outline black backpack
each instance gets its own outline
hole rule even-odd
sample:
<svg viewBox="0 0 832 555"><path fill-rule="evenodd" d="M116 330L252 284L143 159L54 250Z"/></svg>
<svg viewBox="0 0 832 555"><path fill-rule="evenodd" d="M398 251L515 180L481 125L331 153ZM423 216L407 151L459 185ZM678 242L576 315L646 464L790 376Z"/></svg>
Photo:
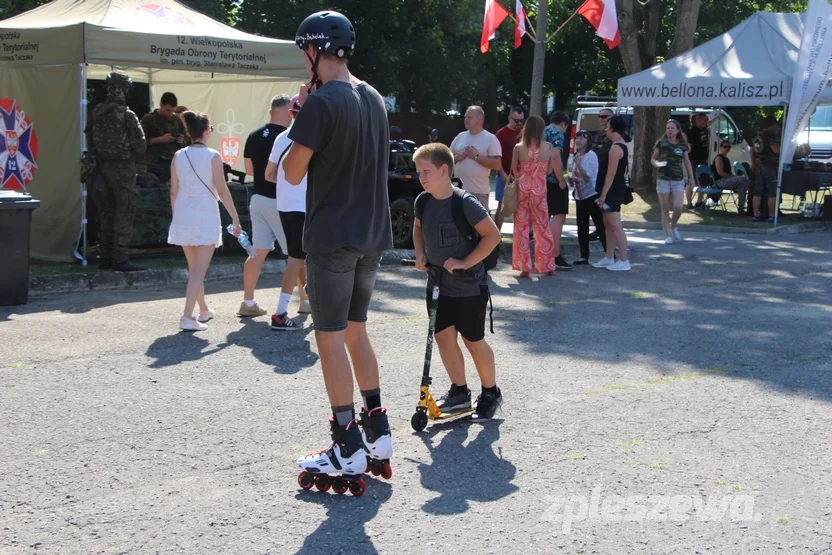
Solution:
<svg viewBox="0 0 832 555"><path fill-rule="evenodd" d="M461 188L461 181L455 178L454 179L453 195L451 201L451 209L453 219L459 233L467 240L475 245L479 242L480 236L474 227L470 224L465 216L463 203L465 196L474 196ZM498 264L500 255L500 243L483 261L484 267L486 271L494 269ZM424 192L417 197L415 204L415 216L420 219L427 203L431 197L430 193Z"/></svg>

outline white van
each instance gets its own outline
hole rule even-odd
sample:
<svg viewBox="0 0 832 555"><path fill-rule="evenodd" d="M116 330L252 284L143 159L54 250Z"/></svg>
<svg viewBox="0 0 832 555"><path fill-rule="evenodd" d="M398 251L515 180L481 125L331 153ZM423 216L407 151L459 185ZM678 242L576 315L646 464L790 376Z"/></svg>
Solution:
<svg viewBox="0 0 832 555"><path fill-rule="evenodd" d="M671 109L671 117L678 120L685 131L690 127L690 115L699 112L709 113L715 110L719 113L719 119L710 128L709 165L719 151L719 145L722 140L729 140L733 146L729 154L730 163L738 162L742 163L750 173L751 165L750 148L742 133L727 112L718 108L694 108L682 107ZM574 150L574 137L576 132L580 130L587 130L594 133L600 130L600 122L598 115L602 109L610 109L615 113L623 118L627 124L627 133L631 138L628 147L631 167L634 149L632 134L632 128L634 107L616 107L614 97L596 97L583 95L578 97L578 108L574 111L570 136L570 156Z"/></svg>
<svg viewBox="0 0 832 555"><path fill-rule="evenodd" d="M817 107L805 129L800 136L798 143L802 144L809 143L811 150L808 160L828 163L832 162L832 106L817 106Z"/></svg>

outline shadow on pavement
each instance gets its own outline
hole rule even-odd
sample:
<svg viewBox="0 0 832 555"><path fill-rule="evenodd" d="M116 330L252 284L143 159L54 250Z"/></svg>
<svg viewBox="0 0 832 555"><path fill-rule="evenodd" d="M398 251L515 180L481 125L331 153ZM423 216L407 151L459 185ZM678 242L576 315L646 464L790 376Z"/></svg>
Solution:
<svg viewBox="0 0 832 555"><path fill-rule="evenodd" d="M304 329L297 331L271 330L267 319L256 320L249 318L241 319L242 327L228 334L226 340L226 344L233 344L250 350L252 355L262 363L273 367L274 372L278 374L294 374L304 369L314 366L320 357L311 350L312 335L313 331L306 315L302 315L295 318L298 323L304 323Z"/></svg>
<svg viewBox="0 0 832 555"><path fill-rule="evenodd" d="M500 437L499 427L502 421L496 419L483 424L471 424L459 420L429 425L428 431L418 434L430 452L433 462L429 464L416 461L421 477L421 484L425 489L439 493L439 497L434 498L425 503L422 511L436 515L455 515L467 512L471 502L495 502L519 490L512 482L516 474L516 467L499 452L495 453L493 445ZM438 444L434 444L434 436L451 428L441 439ZM469 434L476 436L468 444L464 444Z"/></svg>
<svg viewBox="0 0 832 555"><path fill-rule="evenodd" d="M205 349L212 346L209 341L190 332L183 331L157 338L147 349L146 355L157 360L148 365L149 368L158 368L174 366L187 361L196 361L222 350L227 347L228 343L220 344L209 350Z"/></svg>
<svg viewBox="0 0 832 555"><path fill-rule="evenodd" d="M373 544L369 532L365 527L368 522L375 518L381 506L389 500L392 495L392 487L390 483L363 476L367 486L366 493L357 499L350 494L339 495L328 492L324 493L313 490L298 492L295 498L299 501L319 504L327 508L327 516L317 528L307 536L302 547L297 551L298 555L317 555L322 553L377 554L377 550Z"/></svg>

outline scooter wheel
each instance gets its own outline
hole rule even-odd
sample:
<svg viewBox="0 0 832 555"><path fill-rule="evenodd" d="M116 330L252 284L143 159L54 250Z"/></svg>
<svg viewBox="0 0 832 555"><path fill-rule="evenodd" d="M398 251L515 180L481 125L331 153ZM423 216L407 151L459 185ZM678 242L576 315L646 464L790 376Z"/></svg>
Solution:
<svg viewBox="0 0 832 555"><path fill-rule="evenodd" d="M413 415L411 419L411 425L414 430L418 432L422 431L426 428L428 421L427 414L421 411L416 411Z"/></svg>

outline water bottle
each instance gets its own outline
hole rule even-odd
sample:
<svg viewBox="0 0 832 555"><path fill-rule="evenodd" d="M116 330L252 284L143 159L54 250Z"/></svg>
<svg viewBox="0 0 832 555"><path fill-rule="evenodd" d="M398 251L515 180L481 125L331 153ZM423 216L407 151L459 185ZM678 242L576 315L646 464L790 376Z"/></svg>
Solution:
<svg viewBox="0 0 832 555"><path fill-rule="evenodd" d="M609 212L610 210L610 206L605 202L601 208L602 211L605 212ZM598 199L595 200L596 206L598 203Z"/></svg>
<svg viewBox="0 0 832 555"><path fill-rule="evenodd" d="M256 255L256 251L249 240L247 235L245 231L242 229L240 234L237 238L241 246L242 246L249 256L253 257ZM227 228L228 233L233 235L233 231L234 227L233 224L229 224Z"/></svg>

